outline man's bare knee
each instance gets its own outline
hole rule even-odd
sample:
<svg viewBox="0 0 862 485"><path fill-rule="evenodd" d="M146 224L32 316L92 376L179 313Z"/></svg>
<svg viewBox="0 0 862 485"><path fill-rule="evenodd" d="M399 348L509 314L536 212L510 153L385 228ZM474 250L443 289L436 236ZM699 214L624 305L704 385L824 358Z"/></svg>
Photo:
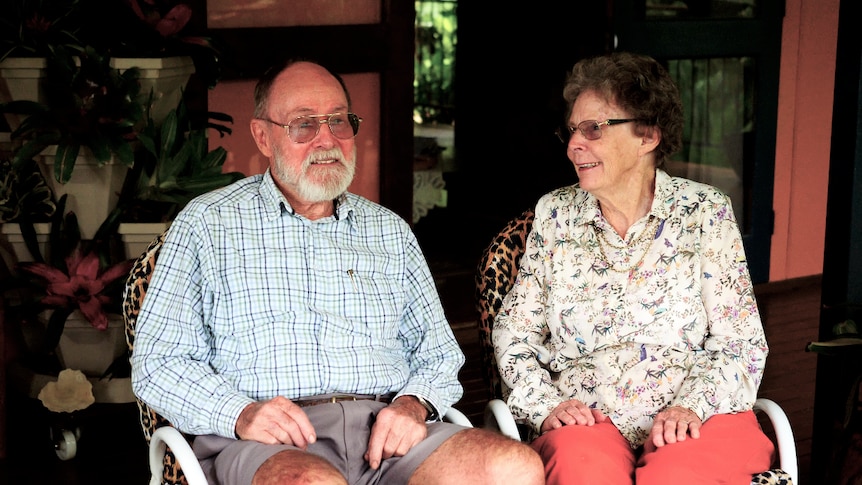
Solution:
<svg viewBox="0 0 862 485"><path fill-rule="evenodd" d="M331 464L323 458L298 450L285 450L274 455L265 461L258 469L253 478L252 485L278 485L287 483L301 485L347 485L346 478Z"/></svg>

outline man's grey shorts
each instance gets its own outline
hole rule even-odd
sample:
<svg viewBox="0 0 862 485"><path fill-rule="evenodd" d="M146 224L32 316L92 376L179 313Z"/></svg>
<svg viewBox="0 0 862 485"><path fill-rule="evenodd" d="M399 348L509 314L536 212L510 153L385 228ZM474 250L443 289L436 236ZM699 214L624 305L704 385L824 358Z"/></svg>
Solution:
<svg viewBox="0 0 862 485"><path fill-rule="evenodd" d="M317 441L309 445L306 451L324 458L335 466L346 477L348 484L405 484L423 461L447 439L465 428L451 423L437 422L428 424L428 436L402 457L393 457L383 461L376 471L371 469L364 458L373 422L377 413L388 404L369 400L361 400L315 405L304 409L316 431ZM238 440L212 435L202 435L195 438L193 447L210 485L222 484L229 485L250 484L257 469L270 457L280 451L298 448L288 445L268 445L254 441Z"/></svg>

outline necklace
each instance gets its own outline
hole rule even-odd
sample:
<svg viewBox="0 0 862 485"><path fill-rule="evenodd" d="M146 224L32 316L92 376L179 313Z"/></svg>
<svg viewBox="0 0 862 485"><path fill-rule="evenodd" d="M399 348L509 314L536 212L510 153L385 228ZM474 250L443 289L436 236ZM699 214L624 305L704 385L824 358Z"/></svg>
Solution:
<svg viewBox="0 0 862 485"><path fill-rule="evenodd" d="M658 233L659 225L659 218L650 216L650 220L639 236L629 243L624 243L622 246L618 246L609 241L605 235L605 231L599 229L593 224L593 230L597 237L600 256L606 267L618 273L628 273L640 266L649 250L653 241ZM631 251L640 247L645 240L647 244L638 260L629 266L625 267L619 267L610 261L605 250L605 245L611 248L623 253L624 262L629 260L631 256Z"/></svg>

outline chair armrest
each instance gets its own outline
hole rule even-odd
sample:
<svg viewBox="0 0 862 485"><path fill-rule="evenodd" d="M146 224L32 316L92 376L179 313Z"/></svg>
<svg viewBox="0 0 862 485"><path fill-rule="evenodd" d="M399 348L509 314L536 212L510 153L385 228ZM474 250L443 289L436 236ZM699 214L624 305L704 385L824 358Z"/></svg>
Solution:
<svg viewBox="0 0 862 485"><path fill-rule="evenodd" d="M778 404L771 400L764 398L758 398L754 405L754 410L764 412L770 420L775 433L779 454L780 468L790 475L794 483L798 483L798 467L796 447L792 429L788 419L784 411Z"/></svg>
<svg viewBox="0 0 862 485"><path fill-rule="evenodd" d="M485 407L484 418L485 427L501 433L506 436L521 442L520 433L511 412L505 402L500 399L491 399Z"/></svg>
<svg viewBox="0 0 862 485"><path fill-rule="evenodd" d="M149 460L151 475L150 485L160 485L163 472L163 463L166 447L170 447L180 465L189 485L207 485L206 479L198 461L185 437L175 428L170 426L164 426L157 429L151 437L149 452ZM473 427L468 418L459 410L452 408L445 415L444 420L456 424L467 427Z"/></svg>
<svg viewBox="0 0 862 485"><path fill-rule="evenodd" d="M207 481L198 461L185 437L175 428L171 426L164 426L155 430L151 437L149 451L149 460L151 475L150 485L160 485L163 474L163 463L166 450L166 446L170 448L180 465L189 485L207 485Z"/></svg>
<svg viewBox="0 0 862 485"><path fill-rule="evenodd" d="M463 426L472 428L473 426L469 419L460 411L454 408L450 408L442 420L455 424Z"/></svg>

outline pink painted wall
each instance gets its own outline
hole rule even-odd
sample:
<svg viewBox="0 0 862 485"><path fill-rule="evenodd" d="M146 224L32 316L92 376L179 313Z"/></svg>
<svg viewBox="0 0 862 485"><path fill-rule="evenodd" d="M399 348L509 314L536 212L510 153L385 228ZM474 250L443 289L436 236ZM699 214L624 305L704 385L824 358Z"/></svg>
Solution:
<svg viewBox="0 0 862 485"><path fill-rule="evenodd" d="M822 273L830 148L839 0L787 0L783 30L780 78L774 194L775 227L771 248L769 281L775 281Z"/></svg>
<svg viewBox="0 0 862 485"><path fill-rule="evenodd" d="M268 166L269 161L260 154L251 136L249 125L253 112L253 93L255 80L220 82L208 95L209 110L231 114L234 119L232 134L223 138L211 137L209 141L210 149L222 145L228 152L228 157L224 167L224 171L239 171L248 175L264 172ZM349 191L379 202L379 122L380 88L379 77L376 73L348 74L343 77L350 93L354 111L363 119L356 141L357 151L357 172Z"/></svg>

